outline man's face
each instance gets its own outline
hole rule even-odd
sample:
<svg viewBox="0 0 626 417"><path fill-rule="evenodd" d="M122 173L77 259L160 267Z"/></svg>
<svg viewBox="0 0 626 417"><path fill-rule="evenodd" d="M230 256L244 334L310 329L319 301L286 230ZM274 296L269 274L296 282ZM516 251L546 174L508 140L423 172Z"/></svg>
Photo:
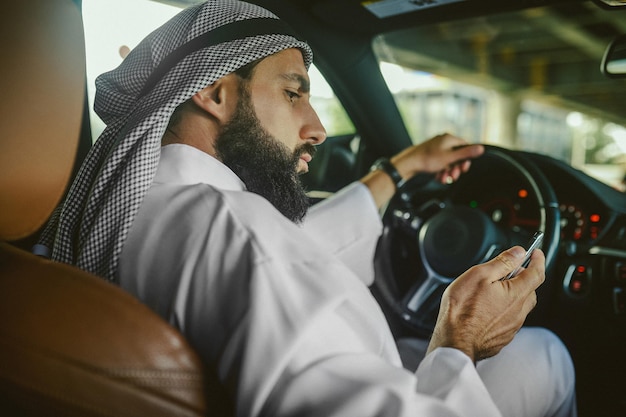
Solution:
<svg viewBox="0 0 626 417"><path fill-rule="evenodd" d="M310 118L314 116L313 123L309 120L310 126L301 127L297 134L288 136L289 129L284 127L296 126L293 119L298 117L291 114L299 99L290 94L296 82L300 85L296 94L302 95L303 83L308 83L308 79L302 79L298 76L278 77L279 84L287 83L289 87L283 95L277 94L279 101L283 97L287 97L287 108L280 109L282 103L278 103L272 107L277 109L277 113L283 113L286 119L284 124L277 126L283 140L269 133L256 113L251 92L259 66L265 61L258 64L252 79L240 87L240 97L235 111L229 122L223 129L215 143L215 147L218 157L238 175L246 185L248 190L261 195L267 199L284 215L292 221L299 222L303 219L309 204L298 174L308 170L308 163L314 155L315 151L314 145L325 139L325 133L315 113L306 115ZM260 88L257 81L257 94L260 102L267 103L268 97L261 96L272 92L272 88ZM300 132L311 132L312 126L318 130L314 137L309 133L303 137ZM304 107L309 106L307 97ZM277 120L270 116L270 122ZM269 112L272 117L274 112Z"/></svg>
<svg viewBox="0 0 626 417"><path fill-rule="evenodd" d="M315 145L322 143L326 137L326 133L316 113L310 104L309 78L301 53L298 49L288 49L272 55L259 62L248 85L252 106L261 126L273 137L293 152L300 146L304 144ZM307 172L312 155L303 152L298 161L297 170L301 173Z"/></svg>

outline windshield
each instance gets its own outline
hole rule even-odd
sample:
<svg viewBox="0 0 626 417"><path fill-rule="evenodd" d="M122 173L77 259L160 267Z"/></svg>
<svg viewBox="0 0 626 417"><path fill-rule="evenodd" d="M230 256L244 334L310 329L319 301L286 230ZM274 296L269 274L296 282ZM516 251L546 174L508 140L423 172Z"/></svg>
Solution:
<svg viewBox="0 0 626 417"><path fill-rule="evenodd" d="M615 34L626 25L626 15L622 12L604 10L590 3L565 4L551 8L545 7L428 25L382 35L376 38L373 46L379 59L381 70L394 97L413 141L418 142L441 132L450 132L471 141L542 153L558 158L616 188L622 189L626 163L626 113L623 108L624 97L614 90L618 84L623 87L625 81L605 78L600 72L600 63L605 49Z"/></svg>

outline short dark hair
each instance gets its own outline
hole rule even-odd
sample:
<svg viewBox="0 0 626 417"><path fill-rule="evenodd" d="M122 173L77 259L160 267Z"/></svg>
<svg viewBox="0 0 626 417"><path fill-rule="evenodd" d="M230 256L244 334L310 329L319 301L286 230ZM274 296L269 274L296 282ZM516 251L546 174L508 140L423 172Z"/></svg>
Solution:
<svg viewBox="0 0 626 417"><path fill-rule="evenodd" d="M244 80L249 81L251 78L256 67L263 59L264 58L261 58L253 61L236 70L234 73Z"/></svg>

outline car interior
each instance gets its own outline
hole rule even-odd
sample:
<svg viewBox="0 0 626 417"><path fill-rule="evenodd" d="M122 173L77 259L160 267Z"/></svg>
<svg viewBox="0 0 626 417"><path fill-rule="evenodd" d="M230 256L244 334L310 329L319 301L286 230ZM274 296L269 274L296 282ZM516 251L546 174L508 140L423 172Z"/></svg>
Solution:
<svg viewBox="0 0 626 417"><path fill-rule="evenodd" d="M545 233L542 249L546 255L546 281L538 291L538 303L525 325L546 327L558 335L569 349L575 366L579 416L626 416L626 109L626 2L619 0L526 0L510 2L487 0L251 0L285 19L312 47L315 58L311 75L319 73L333 95L310 98L330 134L302 179L314 204L367 173L374 161L445 131L486 146L486 152L458 182L443 185L422 174L405 182L381 214L384 227L374 261L376 279L370 290L379 302L397 339L412 337L428 339L435 324L441 294L457 275L513 245L526 246L537 229ZM203 364L181 334L135 299L113 285L70 266L56 264L29 253L102 127L93 115L88 8L100 0L32 0L7 4L2 15L3 55L12 58L1 67L2 98L0 154L0 380L0 415L138 416L143 415L232 415L232 406L209 364ZM199 0L138 0L132 3L171 8L171 14ZM143 20L144 16L127 13L130 20Z"/></svg>

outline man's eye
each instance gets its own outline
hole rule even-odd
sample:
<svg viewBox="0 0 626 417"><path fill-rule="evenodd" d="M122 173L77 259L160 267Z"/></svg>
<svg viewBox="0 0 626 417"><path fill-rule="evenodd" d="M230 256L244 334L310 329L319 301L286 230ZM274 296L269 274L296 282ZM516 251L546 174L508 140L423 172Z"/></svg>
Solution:
<svg viewBox="0 0 626 417"><path fill-rule="evenodd" d="M293 91L289 90L285 90L287 95L289 99L293 101L294 100L300 97L301 96L297 93Z"/></svg>

